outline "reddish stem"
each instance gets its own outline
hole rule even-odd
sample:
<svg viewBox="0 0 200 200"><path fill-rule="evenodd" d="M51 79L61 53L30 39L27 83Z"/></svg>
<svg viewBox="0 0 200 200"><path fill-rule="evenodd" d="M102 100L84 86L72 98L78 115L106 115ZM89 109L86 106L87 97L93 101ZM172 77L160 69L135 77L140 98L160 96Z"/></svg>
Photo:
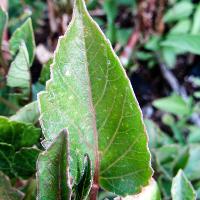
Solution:
<svg viewBox="0 0 200 200"><path fill-rule="evenodd" d="M132 51L137 43L139 39L140 35L139 29L136 29L132 34L125 48L120 57L120 59L123 65L127 65L129 60L132 53Z"/></svg>

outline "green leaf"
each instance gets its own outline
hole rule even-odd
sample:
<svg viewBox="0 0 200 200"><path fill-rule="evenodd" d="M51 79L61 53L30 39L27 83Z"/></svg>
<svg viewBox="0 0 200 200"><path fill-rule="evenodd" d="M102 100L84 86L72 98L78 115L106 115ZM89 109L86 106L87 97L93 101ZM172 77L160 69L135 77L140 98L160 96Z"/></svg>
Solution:
<svg viewBox="0 0 200 200"><path fill-rule="evenodd" d="M119 44L123 46L125 46L127 44L128 40L130 37L132 32L132 28L122 28L115 30L117 31L116 34L116 39Z"/></svg>
<svg viewBox="0 0 200 200"><path fill-rule="evenodd" d="M114 43L116 40L116 32L117 30L115 24L115 19L117 16L117 1L113 0L105 0L103 6L103 8L106 14L108 23L107 27L106 34L111 42L112 43Z"/></svg>
<svg viewBox="0 0 200 200"><path fill-rule="evenodd" d="M22 200L24 196L24 194L18 190L12 187L12 186L8 177L6 176L1 172L0 173L0 199L5 200Z"/></svg>
<svg viewBox="0 0 200 200"><path fill-rule="evenodd" d="M37 157L39 153L39 150L35 148L29 148L38 143L40 135L40 129L36 128L30 124L25 124L21 122L11 121L4 117L0 117L0 170L11 177L15 176L25 178L32 176L35 172L35 165Z"/></svg>
<svg viewBox="0 0 200 200"><path fill-rule="evenodd" d="M191 145L190 148L189 152L190 156L186 166L184 170L184 171L187 176L191 181L200 179L199 167L197 166L200 166L200 145Z"/></svg>
<svg viewBox="0 0 200 200"><path fill-rule="evenodd" d="M178 154L177 154L172 166L173 170L173 174L176 174L177 173L179 169L184 169L188 161L189 157L189 150L188 146L184 146L180 148Z"/></svg>
<svg viewBox="0 0 200 200"><path fill-rule="evenodd" d="M4 31L8 18L7 14L1 7L0 5L0 45L1 48L2 41ZM1 49L0 47L0 51L1 51Z"/></svg>
<svg viewBox="0 0 200 200"><path fill-rule="evenodd" d="M38 143L41 132L39 128L35 128L32 124L26 124L21 122L11 121L8 119L4 117L0 116L0 142L1 142L13 145L15 148L15 150L18 150L23 147L30 147Z"/></svg>
<svg viewBox="0 0 200 200"><path fill-rule="evenodd" d="M162 46L166 46L178 48L181 50L189 52L195 54L200 55L200 35L182 34L171 34L173 35L169 35L166 40L161 43Z"/></svg>
<svg viewBox="0 0 200 200"><path fill-rule="evenodd" d="M176 25L171 28L170 33L171 34L185 34L189 32L191 28L191 20L189 19L185 19L180 21L176 24Z"/></svg>
<svg viewBox="0 0 200 200"><path fill-rule="evenodd" d="M31 18L28 18L13 34L10 40L10 50L13 56L14 55L17 53L17 52L22 41L24 41L26 45L28 52L29 57L29 61L30 65L33 63L35 51L35 40L34 35Z"/></svg>
<svg viewBox="0 0 200 200"><path fill-rule="evenodd" d="M75 192L75 198L73 199L78 200L83 200L87 199L87 197L89 193L92 183L92 175L91 166L91 162L88 155L86 155L85 158L84 162L84 166L83 173L78 184L75 184L74 188Z"/></svg>
<svg viewBox="0 0 200 200"><path fill-rule="evenodd" d="M34 124L38 121L39 117L39 112L38 105L37 101L35 101L33 102L28 104L22 108L18 111L17 112L16 114L10 117L10 120L15 121L17 121L25 123L30 123Z"/></svg>
<svg viewBox="0 0 200 200"><path fill-rule="evenodd" d="M36 148L32 148L28 147L30 148L23 148L21 149L15 154L13 162L12 167L14 171L16 176L21 178L26 179L35 174L36 170L36 163L38 156L40 152L40 150Z"/></svg>
<svg viewBox="0 0 200 200"><path fill-rule="evenodd" d="M199 92L194 92L194 97L195 97L199 99L200 97L200 92L198 91Z"/></svg>
<svg viewBox="0 0 200 200"><path fill-rule="evenodd" d="M153 102L153 106L163 111L174 114L181 117L189 114L190 112L190 107L186 101L180 96L176 95L171 95L173 96L170 96L158 99L154 101Z"/></svg>
<svg viewBox="0 0 200 200"><path fill-rule="evenodd" d="M37 97L38 93L45 90L45 86L39 82L35 82L37 83L32 84L32 99L33 101L37 100Z"/></svg>
<svg viewBox="0 0 200 200"><path fill-rule="evenodd" d="M159 43L160 44L161 37L157 35L155 35L151 37L145 45L145 49L152 51L155 51L159 50L160 47Z"/></svg>
<svg viewBox="0 0 200 200"><path fill-rule="evenodd" d="M0 170L4 172L7 175L12 177L13 175L12 167L12 163L14 156L15 150L14 152L14 147L12 145L0 142Z"/></svg>
<svg viewBox="0 0 200 200"><path fill-rule="evenodd" d="M159 187L162 193L163 199L170 199L171 197L171 179L166 178L164 175L160 175L157 180L157 181L159 185Z"/></svg>
<svg viewBox="0 0 200 200"><path fill-rule="evenodd" d="M175 4L172 8L168 10L164 16L164 21L166 22L170 22L178 20L189 17L192 14L194 7L193 3L188 1L182 1L175 3Z"/></svg>
<svg viewBox="0 0 200 200"><path fill-rule="evenodd" d="M40 150L36 148L23 148L16 152L15 151L14 147L12 145L4 143L0 143L0 170L4 172L7 175L11 177L15 177L14 176L26 179L35 174L36 170L36 161L39 154Z"/></svg>
<svg viewBox="0 0 200 200"><path fill-rule="evenodd" d="M200 33L200 25L199 21L200 15L200 5L199 3L194 14L193 19L193 24L191 30L191 34L196 34Z"/></svg>
<svg viewBox="0 0 200 200"><path fill-rule="evenodd" d="M149 139L149 145L150 149L160 147L167 144L172 144L173 142L173 141L168 135L161 131L161 130L152 120L146 119L145 120L145 124L146 126Z"/></svg>
<svg viewBox="0 0 200 200"><path fill-rule="evenodd" d="M199 126L189 126L187 127L189 131L189 135L187 139L188 143L200 143L200 135Z"/></svg>
<svg viewBox="0 0 200 200"><path fill-rule="evenodd" d="M24 192L25 192L25 195L24 200L36 200L37 190L37 183L35 179L29 179L29 180Z"/></svg>
<svg viewBox="0 0 200 200"><path fill-rule="evenodd" d="M196 199L196 195L194 190L191 184L188 180L183 171L181 170L179 170L179 171L176 176L176 177L173 178L172 185L171 194L172 192L172 199L175 200L194 200Z"/></svg>
<svg viewBox="0 0 200 200"><path fill-rule="evenodd" d="M66 130L63 130L54 141L48 148L46 151L40 154L38 159L37 166L38 195L38 199L41 200L48 200L63 199L70 200L71 198L71 190L69 172L69 147L68 134Z"/></svg>
<svg viewBox="0 0 200 200"><path fill-rule="evenodd" d="M70 133L70 142L71 158L70 169L75 182L78 181L76 173L78 168L83 170L83 159L86 152L91 159L93 172L99 170L99 182L101 187L116 194L124 196L128 194L138 193L143 186L147 185L152 173L150 165L150 154L147 145L147 140L146 131L143 123L141 111L125 72L111 46L96 23L92 19L86 10L83 0L77 0L75 6L73 18L68 30L66 34L59 40L52 67L51 75L51 79L47 84L45 92L40 93L39 100L41 115L41 123L44 135L47 141L54 141L57 135L62 129L67 127ZM77 163L81 163L79 167Z"/></svg>
<svg viewBox="0 0 200 200"><path fill-rule="evenodd" d="M52 60L51 58L48 62L43 65L39 80L41 84L44 84L45 86L46 80L47 82L50 78L50 65L52 64Z"/></svg>
<svg viewBox="0 0 200 200"><path fill-rule="evenodd" d="M24 42L23 41L20 45L19 50L16 57L13 62L12 62L8 73L7 80L7 85L11 87L27 88L30 90L31 79L30 70L30 66L28 52L26 46Z"/></svg>
<svg viewBox="0 0 200 200"><path fill-rule="evenodd" d="M179 152L182 147L178 145L174 144L170 144L172 145L166 145L160 148L156 149L153 151L155 155L156 159L156 163L158 168L157 171L164 173L165 176L169 179L171 179L173 176L173 170L174 164L176 159L179 154Z"/></svg>
<svg viewBox="0 0 200 200"><path fill-rule="evenodd" d="M176 53L173 47L169 47L167 46L162 48L162 52L163 58L165 62L166 63L168 68L173 68L175 66L176 62Z"/></svg>

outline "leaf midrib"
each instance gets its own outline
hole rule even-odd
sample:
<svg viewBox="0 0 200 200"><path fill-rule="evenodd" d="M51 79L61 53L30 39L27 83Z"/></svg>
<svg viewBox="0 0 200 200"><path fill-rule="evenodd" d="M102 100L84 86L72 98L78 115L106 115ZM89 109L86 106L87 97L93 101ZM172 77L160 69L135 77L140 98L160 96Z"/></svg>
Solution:
<svg viewBox="0 0 200 200"><path fill-rule="evenodd" d="M94 140L94 150L95 158L94 175L94 182L98 183L99 176L98 178L99 170L99 159L98 142L98 133L96 123L96 112L93 104L92 95L92 89L90 79L89 66L87 54L87 50L85 36L84 22L83 15L82 13L78 11L78 17L80 17L80 25L81 23L80 29L83 43L85 51L83 51L84 57L85 62L84 62L88 86L89 87L88 92L89 102L89 106L92 116L92 124ZM84 13L89 16L86 17L90 17L87 12ZM76 7L79 8L79 6Z"/></svg>

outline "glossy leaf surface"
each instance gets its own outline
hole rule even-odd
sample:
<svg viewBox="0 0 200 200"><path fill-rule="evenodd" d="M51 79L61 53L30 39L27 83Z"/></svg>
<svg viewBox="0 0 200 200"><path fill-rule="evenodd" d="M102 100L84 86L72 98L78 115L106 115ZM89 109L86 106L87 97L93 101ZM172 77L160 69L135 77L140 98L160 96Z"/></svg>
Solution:
<svg viewBox="0 0 200 200"><path fill-rule="evenodd" d="M26 148L28 147L20 149L20 151L16 152L14 157L12 167L14 171L16 176L24 179L28 179L30 177L34 174L35 174L36 170L36 163L38 156L40 152L40 150L36 148L30 148L32 147Z"/></svg>
<svg viewBox="0 0 200 200"><path fill-rule="evenodd" d="M12 145L4 143L1 142L0 145L0 170L6 174L6 175L10 176L14 176L12 168L12 163L14 156L15 150L14 152L14 147Z"/></svg>
<svg viewBox="0 0 200 200"><path fill-rule="evenodd" d="M39 138L41 133L39 128L35 128L32 124L25 124L21 122L12 121L4 117L0 117L0 142L2 142L13 145L16 151L23 147L30 147L35 144L38 143Z"/></svg>

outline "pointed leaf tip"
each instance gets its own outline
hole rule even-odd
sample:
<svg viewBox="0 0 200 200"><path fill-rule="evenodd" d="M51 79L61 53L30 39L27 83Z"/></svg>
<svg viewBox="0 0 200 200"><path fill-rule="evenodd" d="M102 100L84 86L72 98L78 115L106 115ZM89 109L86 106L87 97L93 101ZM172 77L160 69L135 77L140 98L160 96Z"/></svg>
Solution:
<svg viewBox="0 0 200 200"><path fill-rule="evenodd" d="M84 11L86 12L87 11L86 7L85 2L84 0L75 0L75 4L74 9L76 12L81 13Z"/></svg>

